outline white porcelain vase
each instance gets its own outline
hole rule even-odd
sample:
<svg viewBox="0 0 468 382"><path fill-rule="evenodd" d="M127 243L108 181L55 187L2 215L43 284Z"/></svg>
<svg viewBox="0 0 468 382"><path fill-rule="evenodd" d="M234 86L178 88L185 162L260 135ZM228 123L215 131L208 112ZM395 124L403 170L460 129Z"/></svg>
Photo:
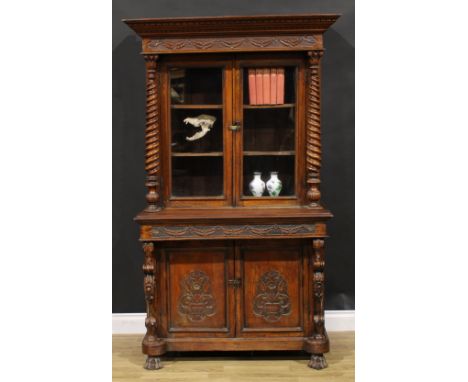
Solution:
<svg viewBox="0 0 468 382"><path fill-rule="evenodd" d="M254 178L250 183L249 185L249 189L253 196L257 197L261 197L263 194L265 190L265 182L262 181L261 176L261 172L254 172Z"/></svg>
<svg viewBox="0 0 468 382"><path fill-rule="evenodd" d="M271 172L270 174L270 178L267 182L266 185L268 192L270 196L275 197L279 196L280 193L282 189L282 183L280 179L278 177L278 172Z"/></svg>

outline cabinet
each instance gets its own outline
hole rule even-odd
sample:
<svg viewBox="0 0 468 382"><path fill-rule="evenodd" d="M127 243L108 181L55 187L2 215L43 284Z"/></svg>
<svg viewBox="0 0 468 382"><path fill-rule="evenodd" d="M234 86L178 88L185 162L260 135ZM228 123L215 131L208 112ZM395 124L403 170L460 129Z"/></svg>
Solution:
<svg viewBox="0 0 468 382"><path fill-rule="evenodd" d="M295 15L291 16L267 16L124 20L142 39L142 52L146 65L146 167L147 207L134 218L140 225L140 237L145 255L143 269L147 317L145 323L147 330L142 346L147 358L146 369L161 368L160 356L169 351L218 350L304 350L311 353L310 367L317 369L326 367L325 354L330 348L324 322L324 240L327 236L326 221L333 216L321 203L320 182L321 152L320 129L320 60L323 54L323 33L337 19L337 15Z"/></svg>

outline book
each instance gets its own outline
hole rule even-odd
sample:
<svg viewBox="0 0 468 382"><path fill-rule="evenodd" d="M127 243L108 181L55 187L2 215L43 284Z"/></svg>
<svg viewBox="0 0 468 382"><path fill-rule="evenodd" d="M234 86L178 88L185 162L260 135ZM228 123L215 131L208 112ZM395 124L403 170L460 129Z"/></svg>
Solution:
<svg viewBox="0 0 468 382"><path fill-rule="evenodd" d="M256 75L255 82L256 90L257 98L256 96L257 105L261 105L264 104L263 99L263 76L262 69L256 69Z"/></svg>
<svg viewBox="0 0 468 382"><path fill-rule="evenodd" d="M284 68L277 68L277 104L284 104L284 97L285 83L285 79Z"/></svg>
<svg viewBox="0 0 468 382"><path fill-rule="evenodd" d="M277 103L277 69L275 68L271 68L270 71L270 103L274 105L275 104Z"/></svg>
<svg viewBox="0 0 468 382"><path fill-rule="evenodd" d="M257 103L256 85L254 84L256 83L255 78L256 77L255 73L255 69L248 69L248 73L249 97L249 103L252 105L256 105Z"/></svg>
<svg viewBox="0 0 468 382"><path fill-rule="evenodd" d="M271 104L270 87L270 70L269 68L265 68L264 70L263 68L263 103L266 104Z"/></svg>

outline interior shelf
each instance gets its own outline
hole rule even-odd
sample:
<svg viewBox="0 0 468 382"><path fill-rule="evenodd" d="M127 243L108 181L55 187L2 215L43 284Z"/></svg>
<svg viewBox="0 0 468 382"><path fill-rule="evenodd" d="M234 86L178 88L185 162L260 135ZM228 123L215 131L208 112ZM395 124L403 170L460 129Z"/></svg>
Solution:
<svg viewBox="0 0 468 382"><path fill-rule="evenodd" d="M172 155L174 157L219 157L223 156L223 152L205 152L189 153L177 152L173 152Z"/></svg>
<svg viewBox="0 0 468 382"><path fill-rule="evenodd" d="M296 105L293 103L286 103L288 104L269 105L252 105L246 104L244 105L244 109L269 109L288 108L292 108Z"/></svg>
<svg viewBox="0 0 468 382"><path fill-rule="evenodd" d="M224 105L214 104L174 104L170 106L173 109L222 109Z"/></svg>
<svg viewBox="0 0 468 382"><path fill-rule="evenodd" d="M285 151L244 151L244 156L286 156L295 155L295 151L293 150L287 150Z"/></svg>

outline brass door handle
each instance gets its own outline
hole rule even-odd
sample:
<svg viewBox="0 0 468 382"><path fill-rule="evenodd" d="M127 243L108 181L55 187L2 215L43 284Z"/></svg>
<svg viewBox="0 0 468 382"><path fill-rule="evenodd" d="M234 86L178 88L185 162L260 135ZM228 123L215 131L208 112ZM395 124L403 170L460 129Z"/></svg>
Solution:
<svg viewBox="0 0 468 382"><path fill-rule="evenodd" d="M241 126L240 122L234 122L234 124L229 127L231 131L235 132L236 131L240 130Z"/></svg>
<svg viewBox="0 0 468 382"><path fill-rule="evenodd" d="M240 287L241 283L241 280L239 279L231 279L227 281L228 285L235 287L235 288Z"/></svg>

